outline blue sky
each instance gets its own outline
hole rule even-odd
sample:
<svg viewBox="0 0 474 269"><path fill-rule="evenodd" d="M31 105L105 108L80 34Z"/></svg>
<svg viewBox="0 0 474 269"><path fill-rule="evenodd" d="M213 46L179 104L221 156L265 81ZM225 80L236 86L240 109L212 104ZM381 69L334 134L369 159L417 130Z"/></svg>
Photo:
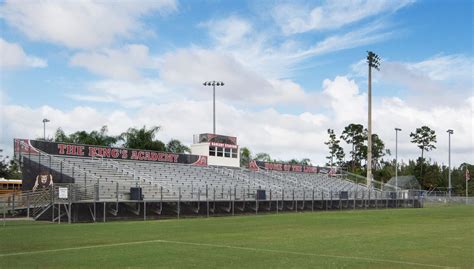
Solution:
<svg viewBox="0 0 474 269"><path fill-rule="evenodd" d="M160 139L178 138L189 144L193 134L211 131L211 90L202 86L204 80L222 80L227 84L218 90L218 132L238 136L241 145L250 147L254 152L264 151L283 159L309 157L316 164L323 164L327 150L323 143L327 138L326 130L331 127L339 134L348 123L354 122L366 125L366 106L367 68L363 60L367 50L375 51L383 58L381 71L374 74L374 132L379 133L389 149L394 147L394 126L404 130L400 138L400 156L405 159L417 157L419 151L409 140L408 134L417 127L428 125L438 132L438 148L428 155L435 161L446 162L447 128L455 129L453 148L455 163L474 162L473 109L473 1L188 1L158 0L154 1L38 1L32 2L4 1L0 2L1 50L1 127L0 147L11 150L12 137L39 137L42 133L42 118L49 117L48 135L60 126L68 132L97 129L106 124L111 134L118 134L130 126L159 125L163 127Z"/></svg>

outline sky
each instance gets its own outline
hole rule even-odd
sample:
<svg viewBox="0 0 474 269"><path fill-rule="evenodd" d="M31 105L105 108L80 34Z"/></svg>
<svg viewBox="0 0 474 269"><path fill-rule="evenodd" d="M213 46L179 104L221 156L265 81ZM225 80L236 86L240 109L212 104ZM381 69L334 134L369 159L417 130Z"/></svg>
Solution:
<svg viewBox="0 0 474 269"><path fill-rule="evenodd" d="M8 1L0 1L0 147L6 156L12 154L13 138L36 138L44 136L42 118L47 118L46 135L51 138L59 126L67 133L83 130L97 130L105 124L112 135L118 135L130 127L162 126L157 138L165 142L174 138L191 145L193 134L212 133L212 88L203 86L204 81L223 81L225 85L216 89L216 129L218 134L237 136L239 145L248 147L253 153L266 152L276 159L310 158L314 165L324 165L328 150L324 142L328 140L327 129L334 129L338 136L349 123L358 123L367 126L367 76L366 51L374 51L382 58L380 71L373 71L372 99L373 132L379 135L393 155L395 151L395 128L401 128L398 138L398 156L400 160L416 159L422 153L410 140L409 134L425 124L437 132L436 149L427 153L426 157L439 163L448 164L448 129L454 130L451 140L451 156L454 166L465 162L474 163L474 106L473 1L408 0L348 1L181 1L175 0L135 1L81 0ZM350 146L341 141L349 160Z"/></svg>

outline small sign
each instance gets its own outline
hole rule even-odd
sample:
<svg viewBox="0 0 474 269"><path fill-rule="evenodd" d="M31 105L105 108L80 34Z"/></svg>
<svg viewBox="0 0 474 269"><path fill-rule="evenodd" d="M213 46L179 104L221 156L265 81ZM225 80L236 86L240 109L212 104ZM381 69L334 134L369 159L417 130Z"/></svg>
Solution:
<svg viewBox="0 0 474 269"><path fill-rule="evenodd" d="M59 198L62 199L68 199L68 188L66 187L59 187Z"/></svg>

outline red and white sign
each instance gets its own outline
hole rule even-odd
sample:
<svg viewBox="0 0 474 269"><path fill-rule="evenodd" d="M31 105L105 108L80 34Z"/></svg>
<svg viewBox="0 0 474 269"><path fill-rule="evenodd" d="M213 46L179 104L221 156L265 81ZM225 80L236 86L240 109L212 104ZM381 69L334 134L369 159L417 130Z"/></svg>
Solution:
<svg viewBox="0 0 474 269"><path fill-rule="evenodd" d="M212 142L210 142L210 146L225 148L229 148L236 149L239 147L236 145L228 144L224 143Z"/></svg>

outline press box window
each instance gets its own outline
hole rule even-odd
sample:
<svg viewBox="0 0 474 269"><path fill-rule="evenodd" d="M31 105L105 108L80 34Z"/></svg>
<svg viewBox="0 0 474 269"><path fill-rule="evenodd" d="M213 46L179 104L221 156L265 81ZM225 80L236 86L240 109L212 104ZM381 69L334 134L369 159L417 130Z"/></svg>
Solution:
<svg viewBox="0 0 474 269"><path fill-rule="evenodd" d="M232 158L237 158L237 149L232 149Z"/></svg>
<svg viewBox="0 0 474 269"><path fill-rule="evenodd" d="M224 156L228 158L232 157L231 156L231 149L229 148L225 148L224 151L225 155Z"/></svg>
<svg viewBox="0 0 474 269"><path fill-rule="evenodd" d="M209 148L209 156L215 156L216 154L216 147L212 146L210 147Z"/></svg>
<svg viewBox="0 0 474 269"><path fill-rule="evenodd" d="M223 148L221 147L217 147L217 155L218 157L222 157L223 155Z"/></svg>

